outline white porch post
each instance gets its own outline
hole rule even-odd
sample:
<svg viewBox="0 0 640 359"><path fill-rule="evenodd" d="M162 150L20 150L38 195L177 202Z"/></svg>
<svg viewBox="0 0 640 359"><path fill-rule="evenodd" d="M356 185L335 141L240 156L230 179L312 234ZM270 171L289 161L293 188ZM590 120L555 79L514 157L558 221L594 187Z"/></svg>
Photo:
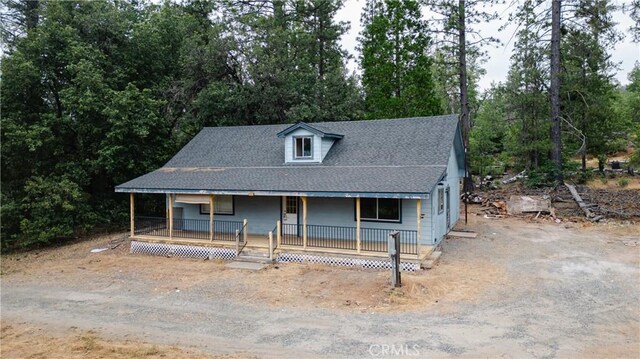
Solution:
<svg viewBox="0 0 640 359"><path fill-rule="evenodd" d="M306 249L307 247L307 198L306 196L302 196L301 198L303 206L303 248Z"/></svg>
<svg viewBox="0 0 640 359"><path fill-rule="evenodd" d="M134 193L130 193L130 237L133 238L134 236L135 224L134 226L135 210L134 197Z"/></svg>
<svg viewBox="0 0 640 359"><path fill-rule="evenodd" d="M210 241L213 241L214 237L214 195L210 193L209 200L209 209L210 207L209 219L210 223L209 228L209 237Z"/></svg>
<svg viewBox="0 0 640 359"><path fill-rule="evenodd" d="M360 197L356 197L356 234L357 248L357 252L360 253L361 251L361 201Z"/></svg>
<svg viewBox="0 0 640 359"><path fill-rule="evenodd" d="M173 194L169 194L169 238L172 239L173 237Z"/></svg>

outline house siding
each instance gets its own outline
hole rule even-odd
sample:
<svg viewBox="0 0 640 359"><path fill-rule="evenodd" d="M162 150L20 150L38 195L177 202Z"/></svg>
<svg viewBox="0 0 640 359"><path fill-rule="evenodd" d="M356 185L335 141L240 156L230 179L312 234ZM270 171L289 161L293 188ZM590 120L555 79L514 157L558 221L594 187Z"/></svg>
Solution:
<svg viewBox="0 0 640 359"><path fill-rule="evenodd" d="M249 234L266 234L273 229L280 218L281 204L281 197L251 196L234 196L234 215L226 215L214 214L215 221L241 221L246 218L248 222ZM309 197L307 207L307 224L328 226L351 227L356 227L355 212L355 198L337 198ZM361 221L361 228L400 230L417 230L417 200L403 199L401 203L401 222L379 222ZM174 203L174 207L183 209L183 219L190 219L209 220L209 214L200 214L199 204ZM428 221L430 216L426 215L422 223L423 233L431 227ZM302 205L299 207L299 224L302 225ZM431 243L431 237L421 240L421 243ZM187 222L185 229L190 229ZM423 199L423 203L429 201ZM346 231L342 233L350 233Z"/></svg>
<svg viewBox="0 0 640 359"><path fill-rule="evenodd" d="M276 226L276 221L280 219L280 197L252 196L253 197L243 196L234 196L234 215L230 215L214 214L214 221L243 221L243 219L248 219L249 234L267 234ZM183 208L183 219L190 219L209 220L209 214L200 214L200 206L196 204L175 203L174 207ZM189 229L188 226L184 229Z"/></svg>
<svg viewBox="0 0 640 359"><path fill-rule="evenodd" d="M308 197L308 206L307 223L314 225L324 225L354 227L356 226L355 211L355 198L338 198ZM413 230L417 230L417 219L416 200L404 199L401 202L401 222L383 222L361 221L361 228L392 229Z"/></svg>
<svg viewBox="0 0 640 359"><path fill-rule="evenodd" d="M432 207L433 222L432 235L434 240L434 244L440 242L448 232L455 224L459 218L460 206L460 180L464 173L460 171L454 145L451 151L447 167L447 174L446 178L443 182L443 186L436 185L433 190L430 203ZM445 193L445 209L442 213L438 213L438 189L443 188L446 190L447 186L450 191L450 225L447 229L446 216L447 211L446 204L446 191Z"/></svg>
<svg viewBox="0 0 640 359"><path fill-rule="evenodd" d="M321 141L321 160L323 160L331 148L335 141L335 139L333 138L322 138Z"/></svg>
<svg viewBox="0 0 640 359"><path fill-rule="evenodd" d="M434 243L433 222L432 203L432 199L425 199L421 201L421 212L423 216L421 223L421 237L420 244L430 245Z"/></svg>
<svg viewBox="0 0 640 359"><path fill-rule="evenodd" d="M309 131L302 129L298 129L285 136L285 154L284 163L314 163L319 162L323 159L322 149L323 145L322 142L322 138ZM294 159L294 151L293 138L301 136L309 136L313 137L313 158L309 159Z"/></svg>

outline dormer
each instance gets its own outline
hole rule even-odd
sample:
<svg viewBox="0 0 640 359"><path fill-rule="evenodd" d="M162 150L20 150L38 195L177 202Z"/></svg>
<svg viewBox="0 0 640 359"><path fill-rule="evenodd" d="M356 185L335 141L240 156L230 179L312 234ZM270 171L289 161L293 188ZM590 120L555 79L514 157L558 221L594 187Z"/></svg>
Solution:
<svg viewBox="0 0 640 359"><path fill-rule="evenodd" d="M285 142L285 157L284 162L289 164L302 163L321 163L326 155L337 140L343 138L343 135L333 133L322 127L317 125L310 125L302 122L298 122L277 134L278 138L284 138Z"/></svg>

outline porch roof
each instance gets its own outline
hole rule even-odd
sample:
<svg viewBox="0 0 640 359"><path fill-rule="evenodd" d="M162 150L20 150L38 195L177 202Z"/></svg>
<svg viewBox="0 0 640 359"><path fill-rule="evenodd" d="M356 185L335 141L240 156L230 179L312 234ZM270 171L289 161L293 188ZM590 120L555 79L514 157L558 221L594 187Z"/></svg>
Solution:
<svg viewBox="0 0 640 359"><path fill-rule="evenodd" d="M116 192L161 193L192 193L278 195L289 194L330 197L334 196L347 197L356 196L367 197L428 198L426 183L437 183L444 174L447 166L384 166L368 167L336 166L327 167L317 166L287 166L285 167L258 167L242 168L238 167L218 168L190 168L164 167L116 187Z"/></svg>

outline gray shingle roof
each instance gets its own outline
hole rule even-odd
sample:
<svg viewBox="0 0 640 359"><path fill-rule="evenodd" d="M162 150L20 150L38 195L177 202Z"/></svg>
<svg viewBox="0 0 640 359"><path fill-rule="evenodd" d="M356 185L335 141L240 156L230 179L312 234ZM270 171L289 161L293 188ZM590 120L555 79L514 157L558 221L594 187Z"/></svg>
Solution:
<svg viewBox="0 0 640 359"><path fill-rule="evenodd" d="M292 125L245 126L205 128L197 135L162 168L117 186L116 192L129 192L143 190L152 192L187 191L257 191L299 192L428 193L444 173L456 133L458 120L456 115L400 119L314 123L325 131L345 135L337 141L320 164L294 165L284 165L284 140L276 135Z"/></svg>

